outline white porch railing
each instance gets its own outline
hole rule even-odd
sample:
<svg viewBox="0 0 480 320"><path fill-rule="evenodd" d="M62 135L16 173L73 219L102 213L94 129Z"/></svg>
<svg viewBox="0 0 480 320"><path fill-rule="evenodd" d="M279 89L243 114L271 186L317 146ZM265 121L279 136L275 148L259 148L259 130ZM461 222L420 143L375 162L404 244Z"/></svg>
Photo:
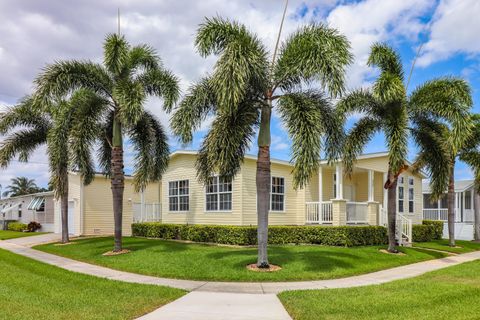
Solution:
<svg viewBox="0 0 480 320"><path fill-rule="evenodd" d="M425 220L434 220L447 221L448 219L448 209L446 208L424 208L423 211L423 216Z"/></svg>
<svg viewBox="0 0 480 320"><path fill-rule="evenodd" d="M411 243L413 238L413 233L412 220L406 217L402 214L398 213L397 216L397 229L399 234L397 234L397 238L400 246L401 245L403 244L403 240L406 239L406 241Z"/></svg>
<svg viewBox="0 0 480 320"><path fill-rule="evenodd" d="M306 202L306 223L313 224L327 224L332 223L333 219L333 215L332 202L330 201L326 201L321 203L317 202Z"/></svg>
<svg viewBox="0 0 480 320"><path fill-rule="evenodd" d="M347 223L356 224L368 224L368 204L365 202L347 202L346 204L347 216Z"/></svg>
<svg viewBox="0 0 480 320"><path fill-rule="evenodd" d="M474 221L474 210L470 209L465 209L464 212L463 222L473 223Z"/></svg>
<svg viewBox="0 0 480 320"><path fill-rule="evenodd" d="M133 203L133 223L144 222L156 222L161 221L161 205L158 203Z"/></svg>

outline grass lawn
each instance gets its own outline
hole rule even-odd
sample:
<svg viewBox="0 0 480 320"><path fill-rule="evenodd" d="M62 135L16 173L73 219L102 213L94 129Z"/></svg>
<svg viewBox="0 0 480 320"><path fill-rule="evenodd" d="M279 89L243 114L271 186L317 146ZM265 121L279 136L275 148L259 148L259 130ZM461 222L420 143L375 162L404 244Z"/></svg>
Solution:
<svg viewBox="0 0 480 320"><path fill-rule="evenodd" d="M355 288L340 289L284 292L278 296L292 317L297 320L324 319L433 319L478 319L480 314L480 261L476 261L429 273L422 276L381 285Z"/></svg>
<svg viewBox="0 0 480 320"><path fill-rule="evenodd" d="M152 239L125 237L124 246L133 252L123 255L106 257L101 254L112 249L113 240L110 236L106 238L94 238L77 240L75 244L67 246L56 246L52 244L38 246L36 249L63 256L116 269L137 273L171 278L205 280L228 281L287 281L337 278L355 275L436 258L443 257L443 253L410 248L400 249L408 255L402 256L395 256L379 252L379 246L347 248L341 247L313 246L271 246L269 250L269 258L271 263L279 265L284 269L271 273L260 273L247 270L245 265L256 262L257 248L238 248L182 243Z"/></svg>
<svg viewBox="0 0 480 320"><path fill-rule="evenodd" d="M430 242L424 242L414 243L414 247L420 247L427 248L455 253L464 253L476 251L480 250L480 243L478 242L456 240L456 246L460 248L449 247L448 243L450 242L446 239L437 240Z"/></svg>
<svg viewBox="0 0 480 320"><path fill-rule="evenodd" d="M50 320L59 319L132 319L152 311L162 305L182 296L185 291L169 288L149 285L133 284L103 279L71 272L2 250L0 250L0 299L1 303L0 314L0 319L46 319Z"/></svg>
<svg viewBox="0 0 480 320"><path fill-rule="evenodd" d="M44 234L46 233L44 232L23 232L4 230L0 230L0 240L6 240L11 239L24 237L33 236Z"/></svg>

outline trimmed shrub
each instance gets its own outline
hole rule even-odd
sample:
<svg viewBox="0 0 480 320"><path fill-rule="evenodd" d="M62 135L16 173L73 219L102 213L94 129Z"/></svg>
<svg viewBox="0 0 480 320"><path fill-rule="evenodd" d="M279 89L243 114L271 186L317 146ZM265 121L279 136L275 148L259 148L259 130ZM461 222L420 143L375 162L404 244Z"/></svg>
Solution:
<svg viewBox="0 0 480 320"><path fill-rule="evenodd" d="M433 234L432 239L435 240L439 240L443 238L443 233L444 223L443 221L431 220L423 220L422 224L424 225L428 225L433 226Z"/></svg>
<svg viewBox="0 0 480 320"><path fill-rule="evenodd" d="M388 243L386 228L377 226L341 226L337 227L327 226L269 226L269 244L277 245L284 244L317 244L335 246L347 246L380 245ZM157 238L169 240L184 240L188 241L212 243L235 245L257 245L257 227L249 226L200 225L186 225L154 223L136 223L132 225L132 234L135 236Z"/></svg>
<svg viewBox="0 0 480 320"><path fill-rule="evenodd" d="M8 230L12 231L16 231L21 232L25 230L28 230L28 228L27 224L16 222L10 222L7 227Z"/></svg>
<svg viewBox="0 0 480 320"><path fill-rule="evenodd" d="M33 221L32 221L28 224L27 228L29 232L34 232L40 229L41 228L41 224L37 222Z"/></svg>

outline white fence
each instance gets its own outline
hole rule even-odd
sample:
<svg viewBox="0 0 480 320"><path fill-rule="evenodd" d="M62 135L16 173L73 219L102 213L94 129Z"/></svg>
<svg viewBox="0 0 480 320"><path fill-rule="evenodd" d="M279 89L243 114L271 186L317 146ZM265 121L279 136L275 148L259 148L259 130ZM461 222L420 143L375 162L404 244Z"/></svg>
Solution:
<svg viewBox="0 0 480 320"><path fill-rule="evenodd" d="M316 202L306 202L306 223L315 224L332 223L333 217L332 201L327 201L322 203Z"/></svg>
<svg viewBox="0 0 480 320"><path fill-rule="evenodd" d="M448 219L448 209L444 208L424 208L423 211L424 220L434 220L447 221Z"/></svg>
<svg viewBox="0 0 480 320"><path fill-rule="evenodd" d="M142 222L156 222L161 221L161 205L158 203L133 203L133 223Z"/></svg>
<svg viewBox="0 0 480 320"><path fill-rule="evenodd" d="M348 202L346 203L347 215L347 223L358 224L367 224L368 222L368 204L364 202Z"/></svg>
<svg viewBox="0 0 480 320"><path fill-rule="evenodd" d="M399 245L402 245L403 241L403 239L406 239L406 241L411 243L413 238L413 227L412 220L399 213L397 215L397 229L398 227L401 233L401 234L396 236L399 242Z"/></svg>

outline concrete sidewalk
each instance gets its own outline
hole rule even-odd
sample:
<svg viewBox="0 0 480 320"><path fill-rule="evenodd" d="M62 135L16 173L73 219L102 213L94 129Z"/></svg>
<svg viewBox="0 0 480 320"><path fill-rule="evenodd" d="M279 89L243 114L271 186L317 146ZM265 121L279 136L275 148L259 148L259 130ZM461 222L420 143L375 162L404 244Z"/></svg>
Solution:
<svg viewBox="0 0 480 320"><path fill-rule="evenodd" d="M197 292L191 292L183 297L160 308L138 319L143 320L170 319L168 320L249 320L253 319L272 320L290 320L291 318L275 294L249 294L227 293Z"/></svg>
<svg viewBox="0 0 480 320"><path fill-rule="evenodd" d="M284 291L310 289L321 289L354 287L380 284L397 280L409 278L421 275L427 272L433 271L475 260L480 259L480 251L412 264L362 275L339 279L293 282L216 282L170 279L143 275L115 270L82 262L35 250L28 247L36 244L55 241L54 236L46 237L46 235L0 241L0 248L49 264L57 266L71 271L120 281L168 286L190 291L236 293L265 294L276 294Z"/></svg>

